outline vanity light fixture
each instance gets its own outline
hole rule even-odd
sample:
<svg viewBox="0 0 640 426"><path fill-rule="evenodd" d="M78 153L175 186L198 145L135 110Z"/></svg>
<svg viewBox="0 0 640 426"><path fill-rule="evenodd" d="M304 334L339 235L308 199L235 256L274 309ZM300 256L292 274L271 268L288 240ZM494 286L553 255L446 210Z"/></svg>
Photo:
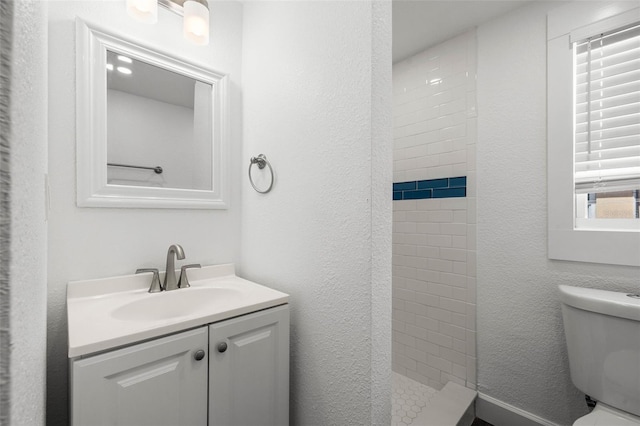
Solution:
<svg viewBox="0 0 640 426"><path fill-rule="evenodd" d="M120 67L117 67L117 71L123 74L128 75L132 74L132 70L128 68L122 66L118 66Z"/></svg>
<svg viewBox="0 0 640 426"><path fill-rule="evenodd" d="M158 8L158 4L156 0L126 0L126 4L127 12L130 16L142 22L152 24L157 22Z"/></svg>
<svg viewBox="0 0 640 426"><path fill-rule="evenodd" d="M183 33L185 38L198 45L208 45L209 41L209 12L207 0L185 0L183 7L184 14L183 29Z"/></svg>
<svg viewBox="0 0 640 426"><path fill-rule="evenodd" d="M129 15L143 22L152 23L157 22L157 8L158 4L179 15L183 16L183 34L186 39L197 45L209 45L209 30L210 14L208 0L126 0ZM148 17L148 11L154 9L155 16L153 20Z"/></svg>
<svg viewBox="0 0 640 426"><path fill-rule="evenodd" d="M120 55L118 55L117 58L119 61L124 62L130 64L132 63L132 59L126 56Z"/></svg>

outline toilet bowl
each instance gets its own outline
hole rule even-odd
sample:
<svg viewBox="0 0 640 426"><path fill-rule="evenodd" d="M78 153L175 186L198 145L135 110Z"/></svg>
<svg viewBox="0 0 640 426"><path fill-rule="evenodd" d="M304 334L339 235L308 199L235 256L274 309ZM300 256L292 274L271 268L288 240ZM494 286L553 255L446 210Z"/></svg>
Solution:
<svg viewBox="0 0 640 426"><path fill-rule="evenodd" d="M640 295L559 285L560 296L571 378L574 385L597 403L593 411L575 421L573 426L640 426Z"/></svg>
<svg viewBox="0 0 640 426"><path fill-rule="evenodd" d="M573 424L573 426L636 426L640 425L640 417L629 414L608 406L603 403L598 403L591 413L576 420Z"/></svg>

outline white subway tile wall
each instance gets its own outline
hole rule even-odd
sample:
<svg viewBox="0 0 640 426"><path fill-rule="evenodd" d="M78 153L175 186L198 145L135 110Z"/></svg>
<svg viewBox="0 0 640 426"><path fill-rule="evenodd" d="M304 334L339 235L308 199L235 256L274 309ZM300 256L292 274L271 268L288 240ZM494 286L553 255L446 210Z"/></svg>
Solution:
<svg viewBox="0 0 640 426"><path fill-rule="evenodd" d="M393 65L394 116L394 183L466 176L466 198L393 200L393 371L439 390L450 380L475 390L476 384L476 198L475 184L476 156L476 33L471 31Z"/></svg>

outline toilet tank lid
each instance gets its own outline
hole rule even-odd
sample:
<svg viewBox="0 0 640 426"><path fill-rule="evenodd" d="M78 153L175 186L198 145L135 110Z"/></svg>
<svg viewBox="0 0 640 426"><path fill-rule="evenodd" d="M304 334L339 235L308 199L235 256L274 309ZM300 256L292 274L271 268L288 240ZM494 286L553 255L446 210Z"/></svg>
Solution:
<svg viewBox="0 0 640 426"><path fill-rule="evenodd" d="M599 313L607 315L640 321L640 298L629 297L627 293L577 287L563 285L559 285L560 297L562 303L576 308Z"/></svg>

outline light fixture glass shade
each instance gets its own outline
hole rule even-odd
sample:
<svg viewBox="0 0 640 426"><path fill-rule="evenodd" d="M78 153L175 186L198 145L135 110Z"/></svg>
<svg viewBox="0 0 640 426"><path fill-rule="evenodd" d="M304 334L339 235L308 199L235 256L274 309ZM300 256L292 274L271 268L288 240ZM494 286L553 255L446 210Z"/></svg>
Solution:
<svg viewBox="0 0 640 426"><path fill-rule="evenodd" d="M158 16L158 5L157 0L126 0L127 13L130 16L141 22L152 24L157 22Z"/></svg>
<svg viewBox="0 0 640 426"><path fill-rule="evenodd" d="M184 19L183 23L184 27L184 37L195 44L200 45L209 45L209 10L207 6L196 0L186 0L183 5Z"/></svg>

